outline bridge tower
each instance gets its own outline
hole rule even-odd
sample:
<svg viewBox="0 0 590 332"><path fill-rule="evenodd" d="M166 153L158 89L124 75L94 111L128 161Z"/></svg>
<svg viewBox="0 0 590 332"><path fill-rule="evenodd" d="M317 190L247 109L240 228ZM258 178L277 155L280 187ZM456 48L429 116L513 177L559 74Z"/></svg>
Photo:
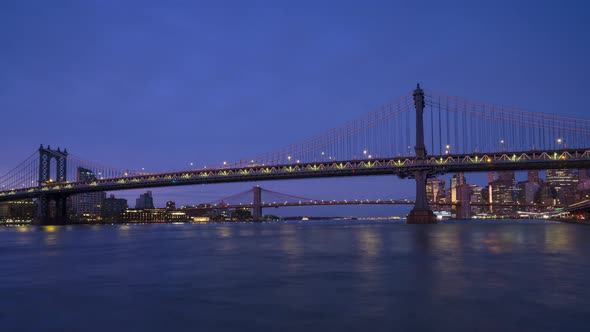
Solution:
<svg viewBox="0 0 590 332"><path fill-rule="evenodd" d="M260 221L260 220L262 216L262 188L257 186L254 186L252 190L253 194L253 198L252 215L253 221Z"/></svg>
<svg viewBox="0 0 590 332"><path fill-rule="evenodd" d="M416 182L416 194L415 205L407 218L407 224L427 224L436 223L436 218L428 204L426 193L426 184L428 176L428 170L426 166L426 157L427 153L424 141L423 115L424 111L424 92L418 84L413 94L416 112L416 128L415 163L416 167L413 171L413 176Z"/></svg>
<svg viewBox="0 0 590 332"><path fill-rule="evenodd" d="M62 152L60 149L54 150L48 146L45 149L42 144L39 149L39 180L38 185L42 186L49 181L60 182L67 182L67 158L68 154L65 148ZM67 195L52 195L42 194L38 200L38 210L36 222L43 225L56 224L62 224L66 222L67 218ZM54 158L56 167L54 177L51 176L52 171L51 166Z"/></svg>
<svg viewBox="0 0 590 332"><path fill-rule="evenodd" d="M39 184L40 186L50 180L57 182L65 182L67 175L67 156L68 154L65 148L62 152L59 148L56 150L52 150L49 145L45 149L42 144L39 149ZM51 176L51 162L52 158L56 160L56 165L55 176L53 179Z"/></svg>

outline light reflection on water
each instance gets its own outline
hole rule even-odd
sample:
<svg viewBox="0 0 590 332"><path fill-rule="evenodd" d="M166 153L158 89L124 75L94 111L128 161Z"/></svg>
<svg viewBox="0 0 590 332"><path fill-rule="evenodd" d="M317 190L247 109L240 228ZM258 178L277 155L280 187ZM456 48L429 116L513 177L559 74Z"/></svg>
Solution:
<svg viewBox="0 0 590 332"><path fill-rule="evenodd" d="M590 292L587 284L590 273L590 226L541 223L491 222L467 224L405 225L399 223L338 221L332 222L237 224L44 226L0 227L0 324L8 330L142 330L146 331L194 329L203 330L398 330L507 330L520 331L585 330ZM29 319L32 312L38 319Z"/></svg>

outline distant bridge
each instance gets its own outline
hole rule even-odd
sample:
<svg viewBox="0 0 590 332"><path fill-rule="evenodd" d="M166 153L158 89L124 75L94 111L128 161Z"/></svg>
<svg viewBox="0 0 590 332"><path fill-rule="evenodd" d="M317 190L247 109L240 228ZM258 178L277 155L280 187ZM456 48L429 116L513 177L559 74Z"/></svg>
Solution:
<svg viewBox="0 0 590 332"><path fill-rule="evenodd" d="M182 210L216 210L239 209L251 209L255 220L261 217L263 208L296 207L325 206L364 205L414 205L415 201L407 199L378 199L374 200L364 199L336 200L321 200L302 197L281 193L258 187L253 187L252 189L245 191L211 202L192 207L186 207ZM517 202L503 203L465 202L469 206L492 207L544 208L562 208L565 207L561 205L545 204L522 204ZM458 207L464 204L463 202L452 202L450 203L437 203L431 205L442 207Z"/></svg>

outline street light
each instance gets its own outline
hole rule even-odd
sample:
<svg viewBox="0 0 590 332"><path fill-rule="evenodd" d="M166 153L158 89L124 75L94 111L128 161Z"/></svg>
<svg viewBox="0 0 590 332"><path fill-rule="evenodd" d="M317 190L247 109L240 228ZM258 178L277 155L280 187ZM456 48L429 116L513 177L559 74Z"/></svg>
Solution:
<svg viewBox="0 0 590 332"><path fill-rule="evenodd" d="M558 138L557 141L558 145L558 149L565 148L563 149L567 149L566 143L564 139L560 138ZM562 148L562 144L563 142L563 146Z"/></svg>

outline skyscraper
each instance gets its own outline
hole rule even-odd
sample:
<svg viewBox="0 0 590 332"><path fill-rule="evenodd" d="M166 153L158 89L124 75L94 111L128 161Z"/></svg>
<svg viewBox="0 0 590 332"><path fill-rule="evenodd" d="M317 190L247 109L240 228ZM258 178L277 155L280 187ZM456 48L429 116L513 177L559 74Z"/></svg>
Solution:
<svg viewBox="0 0 590 332"><path fill-rule="evenodd" d="M487 183L490 184L495 180L494 173L495 172L491 171L487 173Z"/></svg>
<svg viewBox="0 0 590 332"><path fill-rule="evenodd" d="M537 170L529 170L527 173L527 182L529 182L540 183L541 181L539 177L539 171Z"/></svg>
<svg viewBox="0 0 590 332"><path fill-rule="evenodd" d="M84 193L70 196L70 213L73 218L78 220L89 221L100 219L102 202L105 198L106 194L103 192L92 192L88 193ZM92 170L81 167L77 167L77 176L76 180L79 182L91 182L97 180Z"/></svg>
<svg viewBox="0 0 590 332"><path fill-rule="evenodd" d="M546 173L547 182L550 187L555 190L557 201L557 203L562 204L572 204L576 202L577 185L579 181L577 172L575 170L567 169L557 169L553 170L547 170Z"/></svg>
<svg viewBox="0 0 590 332"><path fill-rule="evenodd" d="M450 200L451 198L451 203L453 203L460 199L459 196L458 191L460 186L466 184L466 179L465 181L464 173L460 172L452 176L450 185L451 195Z"/></svg>
<svg viewBox="0 0 590 332"><path fill-rule="evenodd" d="M146 193L140 195L140 196L136 201L135 209L154 209L153 199L151 190L146 192Z"/></svg>
<svg viewBox="0 0 590 332"><path fill-rule="evenodd" d="M515 188L515 171L502 171L497 173L497 178L489 184L486 190L487 201L490 203L495 203L499 204L504 203L515 203L517 196L517 191ZM490 207L491 211L499 215L510 215L515 209L511 207L501 207L499 206L494 208Z"/></svg>
<svg viewBox="0 0 590 332"><path fill-rule="evenodd" d="M483 188L478 186L474 184L470 185L469 184L470 191L469 189L470 195L470 202L473 203L485 203L482 193L483 192ZM481 206L471 206L471 210L473 214L477 214L483 212L485 207Z"/></svg>
<svg viewBox="0 0 590 332"><path fill-rule="evenodd" d="M445 179L435 178L427 178L426 191L427 199L430 204L444 203L446 195L445 192Z"/></svg>
<svg viewBox="0 0 590 332"><path fill-rule="evenodd" d="M498 174L497 179L496 181L502 182L504 184L508 186L513 186L516 184L515 179L515 171L500 171L496 173Z"/></svg>

